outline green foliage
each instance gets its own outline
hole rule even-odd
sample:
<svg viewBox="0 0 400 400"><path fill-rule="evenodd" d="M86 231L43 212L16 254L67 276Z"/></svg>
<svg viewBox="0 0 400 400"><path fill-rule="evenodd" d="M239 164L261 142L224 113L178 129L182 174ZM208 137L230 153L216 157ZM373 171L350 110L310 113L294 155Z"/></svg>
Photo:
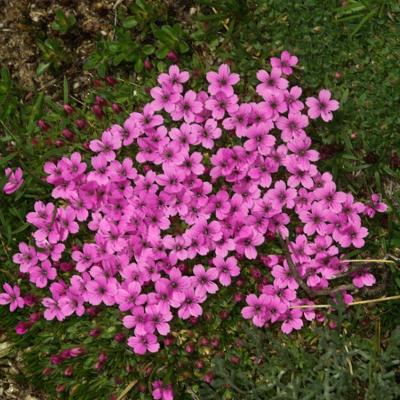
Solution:
<svg viewBox="0 0 400 400"><path fill-rule="evenodd" d="M400 376L400 328L398 327L393 331L382 349L380 343L378 349L372 345L376 337L361 337L357 332L337 329L331 330L326 327L315 327L312 332L302 333L303 337L294 339L277 336L269 331L248 331L244 337L243 348L214 359L216 378L210 385L202 384L200 391L200 399L214 399L257 400L267 398L273 400L319 399L323 400L360 398L368 400L385 399L397 399L400 395L400 387L398 383ZM238 366L231 363L232 356L242 357ZM354 317L352 324L356 322Z"/></svg>
<svg viewBox="0 0 400 400"><path fill-rule="evenodd" d="M50 70L53 74L57 74L68 59L68 57L64 49L61 41L55 38L50 38L43 41L38 41L37 44L41 54L41 61L38 66L36 72L38 75L42 75L45 71Z"/></svg>
<svg viewBox="0 0 400 400"><path fill-rule="evenodd" d="M51 24L51 28L55 30L60 32L61 34L65 34L73 28L73 27L76 23L76 19L74 15L72 14L65 14L63 10L59 9L55 11L55 18L54 20Z"/></svg>

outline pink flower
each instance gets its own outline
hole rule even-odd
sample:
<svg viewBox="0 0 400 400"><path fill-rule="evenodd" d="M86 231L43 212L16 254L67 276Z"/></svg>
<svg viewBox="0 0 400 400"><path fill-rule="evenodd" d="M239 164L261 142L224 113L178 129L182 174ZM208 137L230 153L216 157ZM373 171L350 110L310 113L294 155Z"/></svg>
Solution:
<svg viewBox="0 0 400 400"><path fill-rule="evenodd" d="M43 306L47 309L44 312L44 318L47 320L52 320L55 318L59 321L61 321L66 318L61 309L61 307L58 301L52 298L45 297L42 301Z"/></svg>
<svg viewBox="0 0 400 400"><path fill-rule="evenodd" d="M88 282L86 288L87 286L87 292L85 300L94 305L98 305L103 302L105 304L109 306L115 304L115 296L117 292L117 286L115 280L107 280L104 276L98 275L95 279Z"/></svg>
<svg viewBox="0 0 400 400"><path fill-rule="evenodd" d="M120 137L112 133L110 129L103 132L101 141L96 139L91 141L89 145L90 149L94 152L100 153L104 157L106 161L111 161L115 159L116 155L115 150L120 149L122 144Z"/></svg>
<svg viewBox="0 0 400 400"><path fill-rule="evenodd" d="M199 317L203 312L202 308L199 304L205 301L206 297L205 295L196 294L193 288L189 287L183 291L183 295L179 302L179 303L174 300L173 306L179 306L178 315L180 318L185 320L191 317Z"/></svg>
<svg viewBox="0 0 400 400"><path fill-rule="evenodd" d="M203 265L197 263L193 268L193 273L194 275L193 280L196 294L200 296L200 297L205 295L208 293L212 294L217 293L218 287L213 281L217 279L219 275L217 268L211 268L206 271Z"/></svg>
<svg viewBox="0 0 400 400"><path fill-rule="evenodd" d="M267 94L272 93L278 92L287 88L288 86L288 81L281 77L282 71L277 68L272 68L271 74L262 69L257 72L257 79L261 82L256 88L257 93L261 96L266 97Z"/></svg>
<svg viewBox="0 0 400 400"><path fill-rule="evenodd" d="M154 353L158 351L160 347L159 343L157 342L157 338L154 334L146 333L148 334L138 335L132 336L128 338L128 344L133 350L136 354L143 355L148 351Z"/></svg>
<svg viewBox="0 0 400 400"><path fill-rule="evenodd" d="M157 380L152 383L153 391L152 390L152 395L154 400L173 400L174 398L173 392L171 384L165 385L161 380Z"/></svg>
<svg viewBox="0 0 400 400"><path fill-rule="evenodd" d="M15 192L20 188L24 181L23 176L23 171L19 166L15 171L14 173L11 168L6 168L5 170L5 174L8 180L6 184L5 184L3 188L3 192L7 195L9 195Z"/></svg>
<svg viewBox="0 0 400 400"><path fill-rule="evenodd" d="M229 286L231 283L231 277L237 277L240 273L240 269L237 264L237 260L234 256L229 257L225 260L224 258L218 256L213 258L212 262L215 268L210 268L209 271L212 271L213 274L217 273L219 281L223 286Z"/></svg>
<svg viewBox="0 0 400 400"><path fill-rule="evenodd" d="M346 226L340 233L338 240L341 246L346 248L352 245L357 248L363 247L365 243L364 239L368 234L368 229L361 226L359 222L354 222L356 223L351 223Z"/></svg>
<svg viewBox="0 0 400 400"><path fill-rule="evenodd" d="M219 68L217 73L212 71L207 73L206 78L209 83L208 90L210 94L214 95L219 92L224 92L228 96L232 96L234 91L232 86L238 83L240 78L238 74L230 72L230 67L226 64L222 64Z"/></svg>
<svg viewBox="0 0 400 400"><path fill-rule="evenodd" d="M158 77L158 81L163 88L170 89L175 92L182 92L183 88L183 84L189 80L189 73L186 71L181 71L177 65L171 65L169 68L169 74L163 73Z"/></svg>
<svg viewBox="0 0 400 400"><path fill-rule="evenodd" d="M376 282L375 276L370 273L365 271L364 272L360 272L358 273L354 276L352 281L355 287L360 288L364 287L365 286L369 287L374 285Z"/></svg>
<svg viewBox="0 0 400 400"><path fill-rule="evenodd" d="M319 92L318 99L311 97L307 98L306 103L309 108L308 110L308 114L311 119L315 119L320 116L326 123L333 119L332 111L336 111L339 107L339 102L335 100L331 100L331 93L328 89L323 89Z"/></svg>
<svg viewBox="0 0 400 400"><path fill-rule="evenodd" d="M301 310L297 309L291 309L287 314L284 321L281 326L281 328L282 332L288 334L292 332L294 330L299 330L303 327L303 322L301 318L302 314Z"/></svg>
<svg viewBox="0 0 400 400"><path fill-rule="evenodd" d="M265 324L267 319L266 316L266 308L268 304L268 298L264 293L258 297L254 294L251 294L246 297L246 303L249 305L242 309L241 314L245 319L252 319L253 324L258 327L263 327Z"/></svg>
<svg viewBox="0 0 400 400"><path fill-rule="evenodd" d="M292 67L298 64L298 59L296 56L292 55L287 51L286 50L281 53L281 54L280 58L274 57L272 57L270 61L272 67L281 70L282 73L286 75L291 75L293 71Z"/></svg>
<svg viewBox="0 0 400 400"><path fill-rule="evenodd" d="M282 116L278 120L276 124L278 128L282 131L281 137L283 141L288 142L292 141L293 139L302 138L305 136L305 132L303 128L307 127L308 123L308 117L300 113L289 113L287 118Z"/></svg>
<svg viewBox="0 0 400 400"><path fill-rule="evenodd" d="M179 92L171 92L170 87L168 86L164 86L162 87L155 87L151 89L150 93L154 100L153 99L152 105L155 111L158 111L162 109L166 112L170 113L175 109L175 105L179 100Z"/></svg>
<svg viewBox="0 0 400 400"><path fill-rule="evenodd" d="M0 293L0 305L4 305L9 304L9 308L11 312L13 312L18 308L23 308L25 304L23 297L21 297L20 293L20 289L18 285L11 286L7 283L4 283L3 286L4 293Z"/></svg>
<svg viewBox="0 0 400 400"><path fill-rule="evenodd" d="M176 103L174 111L171 112L171 116L174 121L178 121L183 118L186 123L194 122L196 114L201 112L203 106L201 102L196 100L196 93L192 90L190 90L185 93L185 95Z"/></svg>
<svg viewBox="0 0 400 400"><path fill-rule="evenodd" d="M205 103L205 108L212 112L212 117L216 119L216 120L220 120L224 118L226 112L229 114L236 112L238 109L238 97L235 95L227 95L224 91L219 91L209 99Z"/></svg>
<svg viewBox="0 0 400 400"><path fill-rule="evenodd" d="M49 280L53 280L57 277L57 272L55 268L51 264L48 260L44 260L46 261L41 262L40 266L36 266L32 267L29 271L30 277L30 281L35 284L39 288L43 288L47 286Z"/></svg>
<svg viewBox="0 0 400 400"><path fill-rule="evenodd" d="M312 235L316 232L321 235L325 235L326 231L326 224L328 216L328 211L322 204L318 202L318 203L314 202L311 207L311 211L300 211L299 216L300 220L305 223L304 232L308 235Z"/></svg>

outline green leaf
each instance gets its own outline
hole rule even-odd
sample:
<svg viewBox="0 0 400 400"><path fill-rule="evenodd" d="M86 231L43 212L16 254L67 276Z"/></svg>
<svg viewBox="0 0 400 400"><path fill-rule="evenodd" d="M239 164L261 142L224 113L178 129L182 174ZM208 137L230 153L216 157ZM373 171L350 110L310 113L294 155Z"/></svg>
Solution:
<svg viewBox="0 0 400 400"><path fill-rule="evenodd" d="M39 63L39 64L36 70L36 73L39 77L41 75L50 67L51 63L49 62L45 63Z"/></svg>
<svg viewBox="0 0 400 400"><path fill-rule="evenodd" d="M137 26L138 22L137 23L136 17L132 16L131 16L129 17L128 17L123 21L122 26L127 29L131 29Z"/></svg>

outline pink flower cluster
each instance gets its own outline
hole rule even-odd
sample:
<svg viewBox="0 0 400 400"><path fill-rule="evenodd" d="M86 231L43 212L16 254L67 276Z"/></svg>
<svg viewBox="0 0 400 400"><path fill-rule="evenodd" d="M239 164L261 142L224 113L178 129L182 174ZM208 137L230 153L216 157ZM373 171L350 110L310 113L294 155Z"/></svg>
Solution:
<svg viewBox="0 0 400 400"><path fill-rule="evenodd" d="M136 354L154 353L160 349L159 337L169 334L174 316L186 321L202 315L204 302L222 286L229 286L241 272L241 260L262 259L271 282L261 286L261 295L249 294L242 315L259 327L279 322L284 333L303 327L303 320L313 320L315 311L290 308L308 302L291 272L287 260L278 255L260 257L260 246L278 236L288 241L292 260L299 275L313 291L327 288L331 280L349 267L341 261L341 248L361 248L368 232L360 221L366 207L344 192L338 191L330 173L319 171L315 164L319 157L305 131L311 117L330 120L339 102L330 99L330 91L322 90L317 98L307 98L307 116L300 86L290 87L287 77L297 63L297 58L284 51L280 59L272 58L272 71L259 70L256 92L261 98L253 102L240 102L233 88L241 78L224 63L216 72L207 72L208 91L183 90L189 79L189 73L174 65L158 78L159 85L151 90L152 101L139 112L133 112L122 125L113 125L88 145L93 154L88 164L78 151L55 162L47 162L44 167L48 183L54 186L52 193L55 203L36 202L26 220L36 228L33 234L34 244L21 243L13 260L39 289L49 288L50 294L42 300L45 318L62 320L72 315L83 316L88 305L116 306L124 313L123 323L132 333L127 342ZM74 244L70 253L65 244L79 232L86 232L86 240L81 247ZM59 260L71 258L75 263L73 272L64 275L58 266ZM372 284L371 273L365 271L354 278L356 287ZM18 292L10 293L2 299L14 308L18 305ZM169 398L160 387L156 386L156 398ZM379 200L375 199L372 210L385 211Z"/></svg>

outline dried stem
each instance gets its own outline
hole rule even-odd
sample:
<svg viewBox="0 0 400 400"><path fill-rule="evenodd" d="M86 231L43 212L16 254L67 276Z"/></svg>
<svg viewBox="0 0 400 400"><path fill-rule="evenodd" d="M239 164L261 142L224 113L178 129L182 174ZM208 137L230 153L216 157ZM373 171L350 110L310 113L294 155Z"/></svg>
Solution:
<svg viewBox="0 0 400 400"><path fill-rule="evenodd" d="M352 306L366 304L370 304L394 300L400 300L400 295L396 295L392 296L373 299L358 301L352 302L346 305L348 306ZM317 304L313 305L307 304L309 305L298 305L292 306L289 308L294 309L299 309L318 308L333 308L333 306L329 304Z"/></svg>

